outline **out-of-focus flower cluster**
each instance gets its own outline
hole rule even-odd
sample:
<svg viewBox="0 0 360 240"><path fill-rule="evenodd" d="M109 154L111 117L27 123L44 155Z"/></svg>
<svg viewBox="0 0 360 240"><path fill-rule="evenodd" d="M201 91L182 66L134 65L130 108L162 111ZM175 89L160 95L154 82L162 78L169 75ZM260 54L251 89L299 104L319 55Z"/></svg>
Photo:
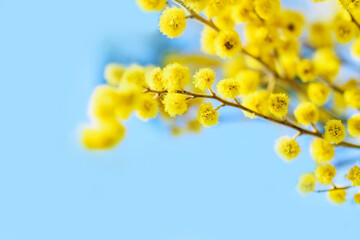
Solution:
<svg viewBox="0 0 360 240"><path fill-rule="evenodd" d="M105 70L105 77L107 84L96 87L90 100L89 113L91 121L82 131L82 141L85 147L92 150L102 150L114 148L125 136L124 123L134 112L143 122L158 116L172 125L172 132L176 135L188 130L198 132L204 127L210 127L220 123L219 118L222 107L234 108L243 112L245 116L251 119L262 119L294 130L294 136L282 136L275 143L275 150L281 158L289 162L296 158L307 147L316 165L313 172L304 174L300 177L298 187L301 193L326 191L330 200L336 203L343 203L347 198L347 190L360 185L360 168L356 165L351 167L343 178L350 184L341 187L333 181L338 170L332 163L336 156L335 148L359 149L360 123L360 79L353 78L345 80L340 73L343 69L350 68L359 76L360 68L355 59L360 57L360 1L339 0L337 13L331 22L307 22L303 13L282 8L281 0L135 0L144 11L160 11L159 28L162 34L170 38L180 37L186 29L189 21L197 21L204 26L202 32L200 42L203 55L176 55L169 59L161 66L141 66L137 65L125 66L113 63L108 65ZM300 146L297 140L302 135L310 135L313 139L308 147ZM336 50L339 45L348 46L352 56L340 56ZM353 195L353 201L360 204L360 193ZM181 127L175 125L175 119L181 119L185 124Z"/></svg>

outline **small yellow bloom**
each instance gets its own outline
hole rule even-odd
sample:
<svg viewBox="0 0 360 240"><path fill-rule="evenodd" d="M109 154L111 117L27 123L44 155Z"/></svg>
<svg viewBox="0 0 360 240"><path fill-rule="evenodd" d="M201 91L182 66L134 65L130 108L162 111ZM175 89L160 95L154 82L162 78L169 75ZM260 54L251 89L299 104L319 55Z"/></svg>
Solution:
<svg viewBox="0 0 360 240"><path fill-rule="evenodd" d="M223 98L230 99L235 99L236 96L240 95L240 87L241 89L240 83L239 81L232 78L227 78L229 79L225 79L218 82L216 87L218 92Z"/></svg>
<svg viewBox="0 0 360 240"><path fill-rule="evenodd" d="M330 201L336 204L341 204L345 202L346 202L346 195L347 193L345 189L335 189L337 190L332 190L328 192L328 197Z"/></svg>
<svg viewBox="0 0 360 240"><path fill-rule="evenodd" d="M210 27L206 26L203 30L201 36L201 50L205 53L213 55L216 53L215 46L215 41L217 37L218 33L213 29Z"/></svg>
<svg viewBox="0 0 360 240"><path fill-rule="evenodd" d="M351 106L351 107L356 109L360 109L360 89L358 88L349 88L351 89L347 89L344 93L344 97L347 104Z"/></svg>
<svg viewBox="0 0 360 240"><path fill-rule="evenodd" d="M286 115L288 111L289 97L284 93L279 93L275 94L271 94L269 98L269 109L271 113L275 116L279 118L284 118Z"/></svg>
<svg viewBox="0 0 360 240"><path fill-rule="evenodd" d="M294 114L296 119L298 123L306 125L308 124L315 123L318 121L319 117L319 113L318 109L313 103L309 102L301 102L294 111Z"/></svg>
<svg viewBox="0 0 360 240"><path fill-rule="evenodd" d="M256 14L254 10L254 6L252 0L242 0L233 7L232 6L234 20L238 23L241 23L249 21L254 20L257 18Z"/></svg>
<svg viewBox="0 0 360 240"><path fill-rule="evenodd" d="M183 33L186 28L186 14L184 9L176 7L167 7L163 12L160 18L159 24L160 30L163 34L171 38L179 37Z"/></svg>
<svg viewBox="0 0 360 240"><path fill-rule="evenodd" d="M143 10L148 11L160 11L165 8L166 4L166 0L136 0L138 4Z"/></svg>
<svg viewBox="0 0 360 240"><path fill-rule="evenodd" d="M275 147L276 152L280 155L278 156L282 157L285 160L289 161L297 157L301 151L301 149L297 142L296 143L295 139L288 137L282 137L276 142Z"/></svg>
<svg viewBox="0 0 360 240"><path fill-rule="evenodd" d="M196 119L188 121L187 126L188 130L192 132L197 133L201 132L202 128L202 127L198 120Z"/></svg>
<svg viewBox="0 0 360 240"><path fill-rule="evenodd" d="M205 127L209 127L218 124L219 113L214 108L212 103L204 103L200 105L200 106L197 113L197 118L201 125Z"/></svg>
<svg viewBox="0 0 360 240"><path fill-rule="evenodd" d="M189 68L186 67L177 63L171 63L166 66L163 70L163 74L164 86L166 90L171 91L183 90L185 87L190 81L191 77Z"/></svg>
<svg viewBox="0 0 360 240"><path fill-rule="evenodd" d="M333 26L336 38L339 43L341 43L345 44L349 42L355 37L357 29L356 30L356 25L350 20L340 19L342 18L337 18L334 23Z"/></svg>
<svg viewBox="0 0 360 240"><path fill-rule="evenodd" d="M312 61L305 59L304 59L300 61L297 66L297 73L300 78L303 82L309 82L315 80L315 79L317 76L317 72L314 64Z"/></svg>
<svg viewBox="0 0 360 240"><path fill-rule="evenodd" d="M356 165L350 169L348 175L347 173L345 177L352 182L354 186L360 186L360 167L359 167Z"/></svg>
<svg viewBox="0 0 360 240"><path fill-rule="evenodd" d="M335 147L325 140L317 138L313 140L310 147L310 153L312 157L316 162L321 163L330 161L334 158L335 154Z"/></svg>
<svg viewBox="0 0 360 240"><path fill-rule="evenodd" d="M157 114L158 110L158 102L155 98L154 100L154 95L150 94L142 94L136 107L137 115L138 117L144 121L149 120L147 119L155 118Z"/></svg>
<svg viewBox="0 0 360 240"><path fill-rule="evenodd" d="M331 31L329 25L324 23L319 22L315 22L315 23L311 25L310 30L309 36L309 40L308 40L311 45L317 48L332 47L333 45L333 40Z"/></svg>
<svg viewBox="0 0 360 240"><path fill-rule="evenodd" d="M216 54L222 58L230 58L234 56L235 54L239 53L242 47L241 46L241 41L237 32L235 31L221 31L217 36L215 40L215 48Z"/></svg>
<svg viewBox="0 0 360 240"><path fill-rule="evenodd" d="M152 90L156 90L160 91L164 89L163 71L158 67L156 67L146 74L145 80L147 84Z"/></svg>
<svg viewBox="0 0 360 240"><path fill-rule="evenodd" d="M126 69L123 75L122 84L126 85L124 86L126 87L130 86L132 87L136 87L140 89L144 87L145 85L145 69L142 67L137 65L133 65ZM122 87L121 84L120 87Z"/></svg>
<svg viewBox="0 0 360 240"><path fill-rule="evenodd" d="M354 195L354 202L358 204L360 204L360 192Z"/></svg>
<svg viewBox="0 0 360 240"><path fill-rule="evenodd" d="M349 134L354 137L360 136L360 114L356 114L354 115L348 119L347 124Z"/></svg>
<svg viewBox="0 0 360 240"><path fill-rule="evenodd" d="M81 137L82 144L89 150L104 150L114 148L124 137L126 131L122 124L114 121L107 122L102 122L99 124L94 126L92 125L87 126L82 130Z"/></svg>
<svg viewBox="0 0 360 240"><path fill-rule="evenodd" d="M235 21L232 15L231 9L228 9L224 11L219 15L217 16L214 22L217 27L223 30L230 30L230 31L234 29L235 25Z"/></svg>
<svg viewBox="0 0 360 240"><path fill-rule="evenodd" d="M316 169L314 174L317 181L322 184L330 184L332 183L332 179L335 177L336 173L336 168L329 164L324 164L326 165L318 165Z"/></svg>
<svg viewBox="0 0 360 240"><path fill-rule="evenodd" d="M314 103L319 106L322 106L328 101L330 93L330 89L326 84L319 82L315 82L317 83L313 83L309 84L307 91L309 99Z"/></svg>
<svg viewBox="0 0 360 240"><path fill-rule="evenodd" d="M235 79L240 82L240 94L243 95L247 95L256 91L260 83L261 79L260 80L260 75L258 72L251 70L240 70L236 76L236 78Z"/></svg>
<svg viewBox="0 0 360 240"><path fill-rule="evenodd" d="M298 12L289 10L285 10L281 12L280 17L280 25L285 36L286 37L298 37L302 32L303 27L305 22L304 18L302 14Z"/></svg>
<svg viewBox="0 0 360 240"><path fill-rule="evenodd" d="M359 57L360 57L360 37L358 37L354 42L351 48L352 53L356 56Z"/></svg>
<svg viewBox="0 0 360 240"><path fill-rule="evenodd" d="M223 10L227 8L227 7L231 2L231 0L210 0L209 4L206 6L205 10L205 14L208 18L212 18L218 16Z"/></svg>
<svg viewBox="0 0 360 240"><path fill-rule="evenodd" d="M346 130L344 126L340 120L330 120L326 122L325 128L325 132L324 136L325 140L326 140L331 143L337 144L341 142L345 139L346 134Z"/></svg>
<svg viewBox="0 0 360 240"><path fill-rule="evenodd" d="M319 75L331 80L337 75L340 69L341 63L341 62L332 48L321 48L315 52L313 59L315 65L315 69L316 69Z"/></svg>
<svg viewBox="0 0 360 240"><path fill-rule="evenodd" d="M215 80L215 73L212 69L208 68L204 68L197 71L197 72L194 76L194 86L199 89L202 90L203 90L207 89L211 87Z"/></svg>
<svg viewBox="0 0 360 240"><path fill-rule="evenodd" d="M90 102L89 111L90 116L94 118L98 121L109 121L117 119L117 111L119 106L120 100L119 92L116 88L106 85L101 85L96 87L92 94Z"/></svg>
<svg viewBox="0 0 360 240"><path fill-rule="evenodd" d="M120 83L122 79L125 69L122 65L111 63L106 66L104 73L104 77L107 82L111 85L114 86L118 86Z"/></svg>
<svg viewBox="0 0 360 240"><path fill-rule="evenodd" d="M279 13L281 9L281 5L280 0L254 0L254 2L255 10L260 17L266 20L271 18L275 16Z"/></svg>
<svg viewBox="0 0 360 240"><path fill-rule="evenodd" d="M245 96L242 100L242 105L247 108L257 113L259 113L265 115L269 115L270 112L269 107L269 92L265 90L261 90ZM244 115L247 117L251 118L255 118L257 116L256 115L247 111L243 111Z"/></svg>
<svg viewBox="0 0 360 240"><path fill-rule="evenodd" d="M302 194L306 194L310 192L314 192L315 191L316 183L315 179L314 174L310 173L304 173L306 174L302 174L299 179L298 188Z"/></svg>
<svg viewBox="0 0 360 240"><path fill-rule="evenodd" d="M172 117L175 117L176 115L180 115L184 114L187 110L188 109L187 96L183 94L175 93L169 93L167 94L166 94L163 100L164 108L167 113Z"/></svg>

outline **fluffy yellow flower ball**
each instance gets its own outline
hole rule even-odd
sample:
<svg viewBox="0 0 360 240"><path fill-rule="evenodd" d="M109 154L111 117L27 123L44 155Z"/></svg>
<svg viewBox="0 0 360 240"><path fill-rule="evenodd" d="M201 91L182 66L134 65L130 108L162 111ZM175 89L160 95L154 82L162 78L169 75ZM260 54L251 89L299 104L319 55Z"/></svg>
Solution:
<svg viewBox="0 0 360 240"><path fill-rule="evenodd" d="M360 192L354 195L354 202L358 204L360 204Z"/></svg>
<svg viewBox="0 0 360 240"><path fill-rule="evenodd" d="M244 98L243 96L242 102L243 106L257 113L259 113L265 115L269 115L269 107L268 103L269 99L269 92L265 90L261 90L245 96ZM251 118L255 118L257 116L256 115L247 111L243 111L244 115L247 117Z"/></svg>
<svg viewBox="0 0 360 240"><path fill-rule="evenodd" d="M201 36L201 41L200 39L201 45L201 49L204 53L212 55L216 54L215 43L216 37L217 39L218 32L217 32L213 29L210 27L206 26L203 30Z"/></svg>
<svg viewBox="0 0 360 240"><path fill-rule="evenodd" d="M315 66L315 64L311 61L307 59L302 59L297 66L297 74L303 82L309 82L315 80L315 79L317 76L317 72Z"/></svg>
<svg viewBox="0 0 360 240"><path fill-rule="evenodd" d="M359 168L356 164L354 167L350 169L348 175L347 173L346 178L350 180L353 184L355 186L360 186L360 166Z"/></svg>
<svg viewBox="0 0 360 240"><path fill-rule="evenodd" d="M111 85L114 86L118 86L120 83L122 79L125 69L122 65L111 63L112 64L108 64L105 68L104 75L105 80Z"/></svg>
<svg viewBox="0 0 360 240"><path fill-rule="evenodd" d="M341 204L345 202L346 202L346 195L347 193L345 189L336 189L328 192L328 197L330 201L336 204Z"/></svg>
<svg viewBox="0 0 360 240"><path fill-rule="evenodd" d="M332 47L333 45L333 41L331 29L329 25L321 22L315 22L315 23L311 25L310 30L309 36L309 40L308 40L311 45L317 48Z"/></svg>
<svg viewBox="0 0 360 240"><path fill-rule="evenodd" d="M221 32L217 34L217 36L215 40L215 50L217 55L224 59L233 57L235 54L239 53L242 47L241 45L241 41L237 32L235 31L221 31Z"/></svg>
<svg viewBox="0 0 360 240"><path fill-rule="evenodd" d="M357 30L357 28L355 24L349 20L338 18L339 19L335 20L333 26L336 38L339 43L341 43L345 44L349 42L355 37Z"/></svg>
<svg viewBox="0 0 360 240"><path fill-rule="evenodd" d="M186 14L184 9L176 7L167 7L163 12L160 18L159 24L160 30L163 34L170 38L180 37L186 28Z"/></svg>
<svg viewBox="0 0 360 240"><path fill-rule="evenodd" d="M166 66L163 70L163 81L165 89L173 92L179 90L183 90L185 87L190 81L191 77L189 68L186 67L177 63L171 63Z"/></svg>
<svg viewBox="0 0 360 240"><path fill-rule="evenodd" d="M280 0L254 0L255 11L257 12L257 13L261 18L266 20L271 18L275 16L279 13L280 13L281 8L281 4Z"/></svg>
<svg viewBox="0 0 360 240"><path fill-rule="evenodd" d="M285 10L281 12L280 17L280 24L285 37L291 38L292 37L298 37L302 32L303 26L305 22L304 18L302 14L298 12L289 10Z"/></svg>
<svg viewBox="0 0 360 240"><path fill-rule="evenodd" d="M294 111L294 114L296 119L298 123L306 125L308 124L315 123L318 121L319 117L319 113L318 109L313 103L309 102L301 102Z"/></svg>
<svg viewBox="0 0 360 240"><path fill-rule="evenodd" d="M163 98L164 109L171 117L175 117L176 115L180 115L184 114L187 110L188 109L187 96L183 94L175 93L169 93L165 95L164 100Z"/></svg>
<svg viewBox="0 0 360 240"><path fill-rule="evenodd" d="M138 4L143 10L148 11L160 11L165 8L167 4L166 0L136 0Z"/></svg>
<svg viewBox="0 0 360 240"><path fill-rule="evenodd" d="M256 91L259 85L261 80L260 75L258 72L250 70L240 70L237 74L235 79L240 82L240 94L243 95L247 95Z"/></svg>
<svg viewBox="0 0 360 240"><path fill-rule="evenodd" d="M208 18L212 18L218 15L231 4L231 0L211 0L207 6L206 6L205 10L205 14Z"/></svg>
<svg viewBox="0 0 360 240"><path fill-rule="evenodd" d="M130 88L122 89L119 93L119 106L117 110L117 117L122 120L124 120L128 119L137 106L141 95L141 91L137 88L131 87Z"/></svg>
<svg viewBox="0 0 360 240"><path fill-rule="evenodd" d="M288 111L288 105L290 100L286 93L280 93L274 94L272 93L269 98L269 109L271 113L275 116L279 118L284 118L286 115Z"/></svg>
<svg viewBox="0 0 360 240"><path fill-rule="evenodd" d="M152 90L156 90L160 91L164 89L163 71L158 67L156 67L146 74L145 80L147 84Z"/></svg>
<svg viewBox="0 0 360 240"><path fill-rule="evenodd" d="M214 108L212 103L204 103L200 105L200 106L197 113L197 118L201 125L205 127L209 127L218 124L219 113Z"/></svg>
<svg viewBox="0 0 360 240"><path fill-rule="evenodd" d="M308 96L310 100L318 106L322 106L328 101L330 93L331 92L329 87L324 83L320 82L315 82L317 83L313 83L309 84L307 91Z"/></svg>
<svg viewBox="0 0 360 240"><path fill-rule="evenodd" d="M336 173L336 168L329 164L324 164L326 165L318 165L316 169L314 174L317 181L322 184L330 184L332 183L332 179L335 177Z"/></svg>
<svg viewBox="0 0 360 240"><path fill-rule="evenodd" d="M239 2L233 7L232 6L234 21L235 19L236 23L241 23L249 21L254 20L257 18L256 14L254 11L254 5L252 1L253 0L243 0Z"/></svg>
<svg viewBox="0 0 360 240"><path fill-rule="evenodd" d="M325 132L324 136L325 140L326 140L331 143L337 144L341 142L345 139L346 134L346 130L344 126L340 120L330 120L326 122L325 128Z"/></svg>
<svg viewBox="0 0 360 240"><path fill-rule="evenodd" d="M316 162L321 163L330 161L334 158L335 154L335 147L325 140L317 138L313 140L310 147L310 153L312 157Z"/></svg>
<svg viewBox="0 0 360 240"><path fill-rule="evenodd" d="M355 114L357 115L354 115L348 119L347 124L349 134L354 137L360 136L360 114Z"/></svg>
<svg viewBox="0 0 360 240"><path fill-rule="evenodd" d="M315 191L316 183L315 179L314 174L310 173L305 173L300 176L298 186L299 191L303 194L306 194L310 192L314 192Z"/></svg>
<svg viewBox="0 0 360 240"><path fill-rule="evenodd" d="M136 107L137 115L138 117L144 121L149 120L147 119L155 118L157 114L158 110L158 101L155 99L153 94L142 94Z"/></svg>
<svg viewBox="0 0 360 240"><path fill-rule="evenodd" d="M184 0L184 4L188 7L197 12L199 12L205 9L205 7L209 4L211 0Z"/></svg>
<svg viewBox="0 0 360 240"><path fill-rule="evenodd" d="M332 48L321 48L315 52L313 59L315 66L316 69L319 75L324 77L330 80L334 78L338 73L340 69L341 63L341 62Z"/></svg>
<svg viewBox="0 0 360 240"><path fill-rule="evenodd" d="M136 87L141 89L142 88L145 86L145 69L142 67L137 65L133 65L128 68L125 71L123 75L122 84L126 85L127 86Z"/></svg>
<svg viewBox="0 0 360 240"><path fill-rule="evenodd" d="M347 89L344 93L344 97L347 104L351 106L351 107L356 109L360 109L360 89L356 88L349 88L351 89Z"/></svg>
<svg viewBox="0 0 360 240"><path fill-rule="evenodd" d="M89 150L103 150L110 149L116 146L124 137L126 131L122 124L114 121L107 122L103 122L95 126L91 125L87 126L82 130L81 137L82 144Z"/></svg>
<svg viewBox="0 0 360 240"><path fill-rule="evenodd" d="M199 70L198 70L194 76L194 86L199 89L202 90L208 89L211 87L215 80L215 76L216 74L212 69L208 68L204 68Z"/></svg>
<svg viewBox="0 0 360 240"><path fill-rule="evenodd" d="M280 137L282 138L278 139L275 145L275 149L276 151L279 155L281 157L285 160L289 161L297 157L301 151L301 149L297 142L296 143L295 139L288 137Z"/></svg>
<svg viewBox="0 0 360 240"><path fill-rule="evenodd" d="M224 98L229 99L235 99L236 96L240 95L240 91L241 85L240 87L240 82L232 78L227 78L229 79L224 79L218 82L216 86L217 88L218 93Z"/></svg>

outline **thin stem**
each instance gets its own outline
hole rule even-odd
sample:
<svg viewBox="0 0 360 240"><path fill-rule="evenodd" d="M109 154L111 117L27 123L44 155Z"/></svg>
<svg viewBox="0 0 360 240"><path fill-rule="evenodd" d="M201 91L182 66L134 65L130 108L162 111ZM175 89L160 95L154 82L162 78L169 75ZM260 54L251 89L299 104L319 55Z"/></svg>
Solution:
<svg viewBox="0 0 360 240"><path fill-rule="evenodd" d="M188 95L193 97L193 99L197 98L212 99L216 100L220 102L224 105L234 107L252 114L256 116L274 123L281 125L286 126L295 130L299 132L303 135L307 135L322 138L322 133L318 132L311 131L301 127L285 119L279 119L268 116L265 115L252 110L242 105L239 101L235 100L235 103L224 99L220 97L214 93L214 95L202 94L195 93L184 90L178 90L177 93ZM347 142L341 142L335 146L340 146L350 148L355 148L360 149L360 145L355 144ZM160 91L154 90L147 88L144 92L150 92L160 94L160 95L169 93L166 91Z"/></svg>
<svg viewBox="0 0 360 240"><path fill-rule="evenodd" d="M354 185L343 187L338 187L334 185L333 188L329 189L315 191L318 193L328 192L338 190L342 190L346 189L344 190L354 187Z"/></svg>

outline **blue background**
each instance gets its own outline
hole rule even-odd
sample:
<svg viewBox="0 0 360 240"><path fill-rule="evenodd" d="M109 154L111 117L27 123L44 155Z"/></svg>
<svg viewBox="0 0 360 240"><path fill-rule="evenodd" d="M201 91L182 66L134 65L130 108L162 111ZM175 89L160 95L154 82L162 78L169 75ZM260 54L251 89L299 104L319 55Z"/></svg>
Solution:
<svg viewBox="0 0 360 240"><path fill-rule="evenodd" d="M103 81L102 74L103 66L109 61L151 63L156 63L161 44L171 47L194 38L200 27L196 22L190 26L196 31L187 31L184 37L172 42L160 37L157 28L158 14L142 12L132 0L71 0L56 1L34 0L30 1L0 0L0 110L0 240L92 239L155 240L293 239L355 239L359 230L360 208L350 201L342 206L335 206L329 203L324 194L311 194L303 198L295 189L300 173L313 170L314 165L308 154L308 137L302 137L300 142L304 150L300 157L290 164L285 163L277 157L273 150L274 140L282 135L295 132L261 121L246 121L242 118L207 130L200 135L188 134L178 138L171 137L168 131L155 120L146 124L134 118L126 123L128 131L126 140L114 151L97 153L85 151L78 142L77 130L80 123L87 120L86 111L88 99L93 88ZM199 46L197 41L190 46Z"/></svg>

